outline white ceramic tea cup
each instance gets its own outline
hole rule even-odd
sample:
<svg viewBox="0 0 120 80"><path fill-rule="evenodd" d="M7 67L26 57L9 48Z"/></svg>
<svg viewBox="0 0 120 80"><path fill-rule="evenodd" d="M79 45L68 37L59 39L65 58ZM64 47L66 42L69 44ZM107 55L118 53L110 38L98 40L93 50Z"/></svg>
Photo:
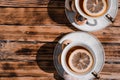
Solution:
<svg viewBox="0 0 120 80"><path fill-rule="evenodd" d="M90 16L84 13L82 9L81 10L80 6L79 2L80 4L80 0L75 0L75 5L77 12L83 16L84 17L88 19L92 19L90 18L94 19L102 17L106 15L107 15L107 13L110 9L111 4L112 0L107 0L107 2L108 6L107 4L108 7L106 11L103 15L95 17Z"/></svg>
<svg viewBox="0 0 120 80"><path fill-rule="evenodd" d="M83 12L83 11L80 7L80 3L79 5L80 1L81 0L66 0L65 3L66 10L67 9L70 11L72 11L76 13L80 13L78 14L85 18L91 20L99 18L104 17L111 21L112 22L114 22L113 18L111 17L112 16L107 13L110 11L111 3L112 5L112 0L107 0L107 2L108 6L107 4L108 7L104 14L103 14L99 16L94 17L96 16L92 17L94 16L90 16Z"/></svg>
<svg viewBox="0 0 120 80"><path fill-rule="evenodd" d="M78 79L79 80L83 79L81 80L83 80L84 77L84 80L90 80L95 78L95 77L92 73L94 72L96 64L96 55L95 55L93 50L87 45L79 42L72 42L70 43L64 47L64 48L61 55L61 64L63 68L69 75L74 77ZM92 54L94 62L92 68L91 68L89 72L88 70L88 72L84 74L80 74L75 72L71 70L67 64L66 59L67 54L70 49L76 46L80 46L86 49ZM104 64L103 62L102 64Z"/></svg>

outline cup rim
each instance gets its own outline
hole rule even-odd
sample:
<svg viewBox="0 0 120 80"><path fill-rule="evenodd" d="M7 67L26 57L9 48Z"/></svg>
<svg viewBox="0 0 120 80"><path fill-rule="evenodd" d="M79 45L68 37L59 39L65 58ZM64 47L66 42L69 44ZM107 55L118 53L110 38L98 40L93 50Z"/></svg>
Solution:
<svg viewBox="0 0 120 80"><path fill-rule="evenodd" d="M107 13L108 12L109 12L111 5L111 0L107 0L108 2L108 8L106 12L102 15L97 17L93 17L86 14L81 10L79 6L79 1L81 0L75 0L75 7L78 13L84 17L88 19L94 18L93 19L99 18L106 15Z"/></svg>
<svg viewBox="0 0 120 80"><path fill-rule="evenodd" d="M72 42L64 48L61 55L61 65L62 65L64 70L69 74L72 76L79 78L79 77L83 77L90 74L91 73L92 73L95 68L96 62L96 58L94 52L95 51L91 51L93 50L87 45L79 42ZM65 60L66 60L66 56L68 51L73 47L75 46L81 46L85 48L89 51L90 51L91 55L92 54L94 61L94 63L92 67L87 73L83 74L76 73L71 70L68 66ZM89 48L88 49L88 47L89 47Z"/></svg>

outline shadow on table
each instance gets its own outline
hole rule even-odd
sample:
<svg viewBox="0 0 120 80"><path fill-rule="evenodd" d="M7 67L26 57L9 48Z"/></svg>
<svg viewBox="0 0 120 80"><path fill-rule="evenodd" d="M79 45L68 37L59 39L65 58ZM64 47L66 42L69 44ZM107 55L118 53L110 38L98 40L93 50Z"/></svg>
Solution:
<svg viewBox="0 0 120 80"><path fill-rule="evenodd" d="M65 6L65 0L50 0L48 4L48 14L51 19L56 23L59 24L61 24L65 25L75 31L77 30L79 29L77 29L71 25L71 24L67 18L65 13L65 9L64 4Z"/></svg>
<svg viewBox="0 0 120 80"><path fill-rule="evenodd" d="M53 55L54 49L58 41L61 37L63 37L64 34L63 34L59 36L52 42L47 42L41 47L39 49L37 53L36 60L39 67L39 68L48 73L54 73L54 78L57 80L65 80L59 76L54 66L53 59ZM72 26L69 22L65 14L65 10L64 5L65 4L64 1L66 0L49 0L48 7L48 14L51 19L52 20L56 23L53 24L61 25L65 25L72 29L72 30L76 31L77 29Z"/></svg>
<svg viewBox="0 0 120 80"><path fill-rule="evenodd" d="M65 80L61 77L60 76L57 72L54 65L53 58L54 49L58 41L61 37L63 37L64 34L59 36L52 42L47 42L42 46L41 46L37 52L36 60L38 65L40 69L48 73L54 73L54 78L57 80Z"/></svg>

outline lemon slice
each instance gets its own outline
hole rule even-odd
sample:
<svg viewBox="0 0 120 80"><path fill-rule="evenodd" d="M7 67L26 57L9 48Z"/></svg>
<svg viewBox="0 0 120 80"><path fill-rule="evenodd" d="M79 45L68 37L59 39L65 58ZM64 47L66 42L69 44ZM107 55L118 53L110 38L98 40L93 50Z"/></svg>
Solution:
<svg viewBox="0 0 120 80"><path fill-rule="evenodd" d="M102 15L106 12L107 8L107 0L84 0L83 5L84 3L83 8L84 10L86 14L87 14L93 17L98 17Z"/></svg>
<svg viewBox="0 0 120 80"><path fill-rule="evenodd" d="M87 50L83 49L75 49L77 50L73 51L69 57L68 62L69 67L75 72L80 73L88 73L86 72L90 71L91 67L92 69L93 63L94 61L92 56Z"/></svg>

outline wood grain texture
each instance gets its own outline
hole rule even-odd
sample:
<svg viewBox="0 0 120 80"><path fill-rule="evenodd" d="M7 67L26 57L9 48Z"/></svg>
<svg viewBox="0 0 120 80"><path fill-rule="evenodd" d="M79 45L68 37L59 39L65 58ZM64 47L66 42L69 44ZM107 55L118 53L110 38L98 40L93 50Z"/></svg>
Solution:
<svg viewBox="0 0 120 80"><path fill-rule="evenodd" d="M0 80L57 80L52 77L14 77L8 78L10 77L6 78L8 77L1 77Z"/></svg>
<svg viewBox="0 0 120 80"><path fill-rule="evenodd" d="M38 7L36 8L41 7L55 7L59 8L60 7L64 7L64 4L65 0L0 0L1 3L0 4L1 7L28 7L26 8L31 7L36 7L34 8Z"/></svg>
<svg viewBox="0 0 120 80"><path fill-rule="evenodd" d="M56 42L63 36L68 33L73 32L74 32L73 28L72 30L73 26L7 26L1 25L0 28L0 39L3 40L9 40L16 41L14 40L21 41L36 41L45 42L49 42L53 41ZM120 33L120 28L118 27L113 27L111 26L107 28L106 29L95 32L92 32L92 34L94 34L101 42L112 43L120 43L120 35L119 37Z"/></svg>
<svg viewBox="0 0 120 80"><path fill-rule="evenodd" d="M65 25L70 24L66 17L65 13L64 8L0 8L0 24L3 25L52 25L50 26L57 25ZM116 18L114 23L111 25L116 26L120 26L119 20L120 16L120 14L118 14ZM120 13L120 10L117 12Z"/></svg>
<svg viewBox="0 0 120 80"><path fill-rule="evenodd" d="M22 60L20 61L28 61L43 60L48 60L52 61L53 59L53 55L54 49L57 43L55 42L41 42L43 43L39 42L36 43L32 42L34 43L30 42L32 43L20 42L10 42L9 45L7 43L1 42L2 45L3 43L5 47L2 48L5 48L0 50L3 51L8 51L10 54L7 56L5 55L7 54L3 54L3 56L6 56L6 58L4 59L13 61L15 60L18 61ZM118 62L119 64L120 60L119 61L120 57L120 43L110 43L112 44L108 43L110 44L106 43L103 43L103 46L105 50L106 56L106 62L108 62L108 63L113 61L113 63L116 62Z"/></svg>
<svg viewBox="0 0 120 80"><path fill-rule="evenodd" d="M54 25L67 24L69 23L66 17L64 12L64 8L58 8L60 9L54 8L48 8L50 9L44 8L0 8L1 13L0 14L0 24L4 24L8 25L6 24L15 25L52 25L50 26Z"/></svg>
<svg viewBox="0 0 120 80"><path fill-rule="evenodd" d="M0 6L3 7L58 7L56 8L60 7L64 7L65 1L66 0L0 0ZM118 0L119 4L120 7L120 0Z"/></svg>
<svg viewBox="0 0 120 80"><path fill-rule="evenodd" d="M55 73L56 73L55 69L52 69L54 66L52 65L48 67L42 65L46 65L45 64L47 65L47 60L46 63L44 62L45 63L38 66L35 61L31 62L27 62L27 61L25 62L21 61L17 62L7 61L2 61L0 67L1 68L2 68L0 71L0 76L3 77L13 77L11 76L18 77L26 77L24 76L31 77L29 76L36 77L54 77ZM119 69L120 65L118 64L116 64L116 65L112 63L110 64L108 64L106 63L101 73L100 74L102 78L106 78L103 76L112 76L109 78L107 77L109 80L110 78L115 79L120 79L119 73L120 69L120 67ZM51 68L52 70L53 71L49 71ZM115 78L114 76L119 76ZM44 70L45 69L46 69L46 71ZM44 67L44 69L43 68Z"/></svg>
<svg viewBox="0 0 120 80"><path fill-rule="evenodd" d="M33 43L15 42L10 42L10 43L8 46L7 44L3 42L6 47L12 46L14 47L9 50L12 50L12 54L11 54L4 59L1 59L0 64L0 69L1 67L0 74L3 77L11 76L15 76L22 77L26 76L41 77L39 76L45 77L49 76L53 77L56 72L56 71L53 64L53 51L56 44L57 43ZM112 44L104 43L103 45L105 49L106 55L106 63L101 73L101 77L104 79L120 79L119 74L120 68L119 62L120 64L120 60L119 49L120 47L117 43L118 46L115 45L117 44ZM113 77L111 76L118 76L117 78ZM112 77L107 77L110 76Z"/></svg>
<svg viewBox="0 0 120 80"><path fill-rule="evenodd" d="M62 80L56 71L53 62L53 54L54 48L60 38L64 36L66 34L72 32L79 31L71 25L67 19L65 14L64 7L64 1L66 0L0 0L0 80L22 80L26 79L31 80ZM105 80L120 80L120 28L120 9L119 7L118 13L114 23L110 25L106 28L102 30L96 32L92 32L92 34L98 38L102 43L103 46L105 50L105 65L101 73L100 74L102 79ZM5 42L7 41L11 42L8 44ZM120 0L118 0L119 2L119 6L120 8Z"/></svg>

